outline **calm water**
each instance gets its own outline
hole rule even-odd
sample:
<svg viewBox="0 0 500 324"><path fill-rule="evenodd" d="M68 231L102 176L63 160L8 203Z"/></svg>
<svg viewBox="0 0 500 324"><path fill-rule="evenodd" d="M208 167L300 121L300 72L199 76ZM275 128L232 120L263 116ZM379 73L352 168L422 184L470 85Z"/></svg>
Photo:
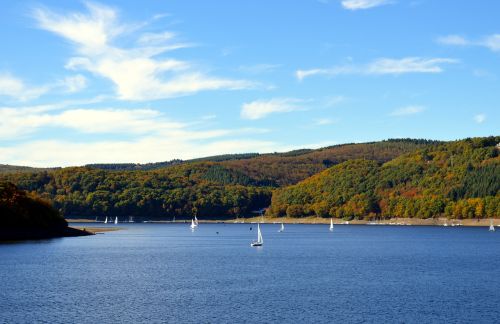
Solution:
<svg viewBox="0 0 500 324"><path fill-rule="evenodd" d="M500 318L500 231L490 234L486 228L469 228L397 226L337 226L331 234L326 225L287 225L284 233L277 233L279 225L262 225L265 247L252 249L248 244L256 237L256 226L248 224L202 224L193 234L185 224L119 224L125 230L89 237L56 239L47 241L0 245L0 322L11 323L98 323L147 322L194 323L285 322L289 323L392 322L419 323L438 322L498 322Z"/></svg>

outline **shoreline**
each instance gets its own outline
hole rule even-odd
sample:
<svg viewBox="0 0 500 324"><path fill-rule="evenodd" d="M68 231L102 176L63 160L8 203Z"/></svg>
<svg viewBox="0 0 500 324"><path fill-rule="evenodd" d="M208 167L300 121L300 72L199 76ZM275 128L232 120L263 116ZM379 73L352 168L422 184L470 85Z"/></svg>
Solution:
<svg viewBox="0 0 500 324"><path fill-rule="evenodd" d="M123 230L123 228L115 227L96 227L92 226L88 227L82 226L76 226L74 227L72 226L70 227L78 230L87 232L93 234L102 234L106 232L116 231ZM89 223L90 225L90 222L86 222Z"/></svg>
<svg viewBox="0 0 500 324"><path fill-rule="evenodd" d="M88 236L96 234L94 232L78 228L68 226L63 228L23 228L17 227L0 229L0 242L36 240L41 240L57 238L70 237Z"/></svg>
<svg viewBox="0 0 500 324"><path fill-rule="evenodd" d="M448 226L452 227L456 226L475 227L488 227L490 224L490 219L449 219L443 217L439 218L422 219L414 218L396 218L376 221L360 220L353 220L349 221L333 218L333 225L371 225L375 226L379 225L402 226ZM330 224L330 218L310 217L299 218L281 217L258 217L247 218L210 220L199 220L200 223L224 223L229 224L233 223L248 224L256 223L271 224L278 224L283 222L285 224L321 224L325 225ZM103 222L97 222L91 219L65 219L69 223L82 223L103 224ZM152 220L145 223L173 223L186 224L191 221L185 220L172 221L170 220ZM103 232L119 230L121 228L111 227L100 227L98 231ZM500 227L500 219L495 218L491 220L494 226ZM78 230L84 228L83 226L77 226ZM90 226L88 229L91 230Z"/></svg>

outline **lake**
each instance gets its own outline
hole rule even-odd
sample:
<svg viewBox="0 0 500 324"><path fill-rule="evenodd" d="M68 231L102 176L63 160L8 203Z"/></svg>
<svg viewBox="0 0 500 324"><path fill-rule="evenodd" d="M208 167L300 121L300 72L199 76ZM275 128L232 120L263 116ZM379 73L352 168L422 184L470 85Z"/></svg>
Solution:
<svg viewBox="0 0 500 324"><path fill-rule="evenodd" d="M489 233L487 228L392 226L336 226L333 232L328 232L328 225L285 225L285 232L278 233L279 225L263 224L264 247L250 248L250 242L256 238L256 224L202 224L193 232L184 224L147 224L118 224L123 230L88 237L68 238L0 245L0 323L126 323L263 323L402 322L406 323L451 322L491 323L500 320L500 232ZM107 225L78 224L86 227Z"/></svg>

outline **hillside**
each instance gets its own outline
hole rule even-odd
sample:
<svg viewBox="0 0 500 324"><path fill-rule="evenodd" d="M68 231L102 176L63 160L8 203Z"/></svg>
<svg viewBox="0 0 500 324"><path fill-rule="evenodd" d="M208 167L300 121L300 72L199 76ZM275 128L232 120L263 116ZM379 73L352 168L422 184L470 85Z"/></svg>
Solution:
<svg viewBox="0 0 500 324"><path fill-rule="evenodd" d="M280 187L294 184L328 168L335 165L349 160L362 158L376 161L380 163L389 161L403 154L416 150L416 149L438 144L440 142L435 141L407 139L393 139L379 142L337 145L315 150L301 150L284 153L270 154L258 156L251 159L235 159L222 162L221 164L231 169L239 171L251 178L261 182Z"/></svg>
<svg viewBox="0 0 500 324"><path fill-rule="evenodd" d="M254 215L254 211L270 205L272 191L275 187L293 184L327 168L351 159L364 158L380 163L388 161L402 154L421 148L435 146L437 142L421 140L410 140L406 139L371 143L339 145L317 150L300 150L291 152L260 155L251 154L241 155L227 155L174 163L161 168L155 168L153 164L145 168L128 165L95 165L83 167L31 172L21 172L0 174L0 178L14 183L24 190L35 193L53 202L54 206L66 216L90 217L103 216L133 216L146 219L165 219L175 217L179 219L189 219L195 215L202 219L219 218L229 218Z"/></svg>
<svg viewBox="0 0 500 324"><path fill-rule="evenodd" d="M6 174L2 177L15 183L22 189L39 194L43 198L50 200L66 216L91 217L112 215L142 217L146 219L164 219L174 217L189 219L196 214L201 218L232 217L243 215L250 215L252 211L270 203L271 188L254 186L251 180L243 175L223 168L213 163L199 163L178 165L162 169L149 171L111 171L88 168L66 168L50 172Z"/></svg>
<svg viewBox="0 0 500 324"><path fill-rule="evenodd" d="M500 215L500 163L499 150L496 146L500 141L500 137L469 139L427 147L401 156L383 164L373 161L363 159L351 160L333 167L294 185L276 190L273 195L269 215L301 217L312 215L341 218L410 217L427 218L445 215L451 218L476 218L495 217Z"/></svg>
<svg viewBox="0 0 500 324"><path fill-rule="evenodd" d="M0 174L3 173L8 173L29 172L36 172L52 170L56 169L58 168L36 168L24 166L9 165L5 164L0 164Z"/></svg>
<svg viewBox="0 0 500 324"><path fill-rule="evenodd" d="M74 229L68 228L67 222L64 219L50 204L36 197L30 196L23 191L19 190L15 185L7 182L0 182L0 241L26 239L33 239L66 236L88 235L88 233Z"/></svg>

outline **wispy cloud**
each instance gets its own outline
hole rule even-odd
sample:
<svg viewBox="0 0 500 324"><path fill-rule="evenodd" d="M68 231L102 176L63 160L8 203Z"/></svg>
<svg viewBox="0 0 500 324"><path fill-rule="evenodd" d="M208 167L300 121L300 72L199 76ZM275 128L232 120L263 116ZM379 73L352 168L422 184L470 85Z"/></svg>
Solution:
<svg viewBox="0 0 500 324"><path fill-rule="evenodd" d="M458 63L458 60L449 58L431 58L408 57L400 59L381 58L364 65L348 65L336 66L329 68L317 68L306 70L296 70L296 76L298 80L302 80L308 77L318 75L331 76L355 74L364 75L396 75L412 73L439 73L443 72L443 64L449 64Z"/></svg>
<svg viewBox="0 0 500 324"><path fill-rule="evenodd" d="M438 37L436 42L446 45L466 46L469 45L469 41L463 37L459 35L448 35L446 36Z"/></svg>
<svg viewBox="0 0 500 324"><path fill-rule="evenodd" d="M87 79L82 75L78 74L73 76L67 77L60 81L59 85L68 92L71 93L79 92L87 87Z"/></svg>
<svg viewBox="0 0 500 324"><path fill-rule="evenodd" d="M473 117L475 118L473 118L476 123L481 124L486 121L486 115L481 113L482 114L478 114Z"/></svg>
<svg viewBox="0 0 500 324"><path fill-rule="evenodd" d="M334 120L330 118L321 118L314 120L314 125L317 126L322 126L329 125L335 123L335 120Z"/></svg>
<svg viewBox="0 0 500 324"><path fill-rule="evenodd" d="M299 99L293 98L276 98L268 100L258 100L248 103L243 104L241 111L241 118L246 119L255 120L263 118L271 114L278 113L282 113L295 111L305 109L300 105L303 101Z"/></svg>
<svg viewBox="0 0 500 324"><path fill-rule="evenodd" d="M262 64L247 65L243 65L239 67L238 68L239 71L249 74L260 74L272 72L281 66L280 64L270 64L260 63Z"/></svg>
<svg viewBox="0 0 500 324"><path fill-rule="evenodd" d="M425 109L426 108L422 106L413 105L409 106L408 106L397 109L390 113L390 116L406 116L418 114L424 111Z"/></svg>
<svg viewBox="0 0 500 324"><path fill-rule="evenodd" d="M13 99L17 101L26 101L38 98L39 97L49 91L50 87L46 86L38 87L26 85L24 81L10 74L6 73L0 73L0 97L8 97Z"/></svg>
<svg viewBox="0 0 500 324"><path fill-rule="evenodd" d="M445 45L460 46L476 46L488 48L490 50L496 52L500 52L500 34L491 34L493 35L488 35L476 40L472 40L460 35L450 35L439 37L436 41L441 44Z"/></svg>
<svg viewBox="0 0 500 324"><path fill-rule="evenodd" d="M352 10L357 10L368 9L384 5L388 5L389 4L394 3L394 1L388 0L341 0L341 4L345 9Z"/></svg>
<svg viewBox="0 0 500 324"><path fill-rule="evenodd" d="M200 91L226 89L230 90L250 88L256 86L253 82L210 76L196 68L192 62L163 57L164 53L193 45L175 41L175 34L169 31L154 34L148 33L137 36L137 46L126 48L122 48L114 45L115 38L136 35L142 24L125 24L120 22L117 11L113 8L95 3L85 3L89 13L70 13L63 15L41 8L34 10L33 15L41 28L54 33L73 43L78 56L69 59L66 68L73 70L84 70L112 81L116 87L118 98L124 100L154 100L192 94Z"/></svg>

